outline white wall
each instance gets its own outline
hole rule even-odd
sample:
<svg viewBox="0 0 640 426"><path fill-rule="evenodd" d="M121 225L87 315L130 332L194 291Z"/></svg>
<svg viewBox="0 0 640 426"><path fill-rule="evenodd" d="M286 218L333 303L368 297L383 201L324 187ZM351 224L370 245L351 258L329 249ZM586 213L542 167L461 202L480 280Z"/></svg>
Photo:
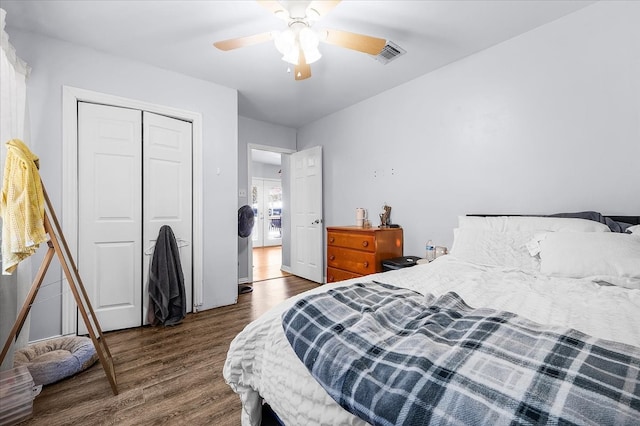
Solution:
<svg viewBox="0 0 640 426"><path fill-rule="evenodd" d="M19 54L32 68L27 87L31 121L31 148L41 159L41 174L58 215L63 216L60 205L65 190L61 186L62 164L62 115L61 110L62 86L67 85L170 107L201 113L203 118L203 133L204 195L203 199L204 265L203 309L234 303L237 299L237 220L236 216L238 163L237 122L237 91L221 86L118 57L108 55L82 47L22 32L9 27L7 31ZM33 309L30 338L36 340L61 333L61 292L68 289L59 287L59 268L52 267Z"/></svg>
<svg viewBox="0 0 640 426"><path fill-rule="evenodd" d="M252 173L252 177L256 178L269 179L281 179L281 166L277 165L262 163L253 161L251 167Z"/></svg>
<svg viewBox="0 0 640 426"><path fill-rule="evenodd" d="M296 130L291 128L264 122L240 116L238 120L238 187L248 190L248 157L247 146L250 144L279 149L296 150ZM248 239L238 238L238 282L247 282L248 276ZM290 257L288 240L289 241L288 233L283 228L283 265L288 266ZM282 167L283 185L286 185L286 177L288 173L288 160L283 156ZM250 203L247 197L238 195L237 208ZM286 207L287 202L288 190L283 193L283 202ZM289 223L286 210L283 214L283 223Z"/></svg>
<svg viewBox="0 0 640 426"><path fill-rule="evenodd" d="M571 211L594 210L607 214L640 214L640 2L602 2L447 66L299 129L298 149L324 145L325 225L355 224L355 207L367 207L375 225L379 224L378 214L385 202L393 207L391 219L405 228L405 255L424 256L424 243L431 238L438 245L451 246L457 216L472 213L518 213L541 214Z"/></svg>

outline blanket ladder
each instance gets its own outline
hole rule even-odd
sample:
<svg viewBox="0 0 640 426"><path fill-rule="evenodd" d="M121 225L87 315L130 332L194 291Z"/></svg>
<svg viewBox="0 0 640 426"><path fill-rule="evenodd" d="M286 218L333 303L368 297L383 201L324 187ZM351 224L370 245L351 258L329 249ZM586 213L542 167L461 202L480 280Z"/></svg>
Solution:
<svg viewBox="0 0 640 426"><path fill-rule="evenodd" d="M16 339L22 328L53 258L54 254L58 257L68 283L74 296L80 314L88 331L114 395L118 394L115 369L110 351L85 289L74 261L47 193L42 182L42 187L45 201L44 228L49 236L48 249L33 282L30 290L0 355L1 364L10 348L12 341Z"/></svg>

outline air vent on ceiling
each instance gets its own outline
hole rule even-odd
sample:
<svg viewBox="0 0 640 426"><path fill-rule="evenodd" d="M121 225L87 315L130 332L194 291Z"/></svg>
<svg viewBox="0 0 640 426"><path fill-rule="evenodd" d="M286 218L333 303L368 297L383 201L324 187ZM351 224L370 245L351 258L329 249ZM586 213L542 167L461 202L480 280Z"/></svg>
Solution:
<svg viewBox="0 0 640 426"><path fill-rule="evenodd" d="M372 57L383 64L386 64L400 56L406 53L406 50L405 50L396 44L391 41L387 41L387 43L379 54Z"/></svg>

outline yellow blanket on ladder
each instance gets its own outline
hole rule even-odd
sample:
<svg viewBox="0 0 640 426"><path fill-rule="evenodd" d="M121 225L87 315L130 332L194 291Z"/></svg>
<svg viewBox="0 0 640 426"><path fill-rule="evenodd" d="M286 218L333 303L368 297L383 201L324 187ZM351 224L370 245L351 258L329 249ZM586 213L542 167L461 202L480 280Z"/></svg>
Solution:
<svg viewBox="0 0 640 426"><path fill-rule="evenodd" d="M42 184L40 179L38 159L21 140L13 139L7 142L7 155L4 172L1 201L2 227L2 264L3 274L11 274L16 268L18 263L34 253L40 244L47 241L48 237L44 227L44 198Z"/></svg>

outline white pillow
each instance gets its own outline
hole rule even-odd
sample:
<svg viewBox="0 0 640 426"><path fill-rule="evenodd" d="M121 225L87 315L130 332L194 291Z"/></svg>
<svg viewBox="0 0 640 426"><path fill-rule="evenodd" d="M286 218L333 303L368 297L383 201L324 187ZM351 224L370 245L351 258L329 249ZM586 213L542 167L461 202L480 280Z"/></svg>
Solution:
<svg viewBox="0 0 640 426"><path fill-rule="evenodd" d="M491 217L469 216L459 216L459 228L472 228L483 229L506 232L509 231L562 231L585 232L611 232L607 225L594 221L585 219L573 218L538 217L518 216L503 216Z"/></svg>
<svg viewBox="0 0 640 426"><path fill-rule="evenodd" d="M597 282L604 282L629 288L640 288L640 236L621 233L568 232L550 232L540 242L541 272L547 275L574 278L589 278Z"/></svg>
<svg viewBox="0 0 640 426"><path fill-rule="evenodd" d="M628 227L626 230L626 232L638 235L640 235L640 225L633 225L635 226Z"/></svg>
<svg viewBox="0 0 640 426"><path fill-rule="evenodd" d="M528 232L499 232L485 229L467 228L455 228L454 233L454 240L450 254L461 260L484 266L494 266L517 269L529 272L539 271L539 259L530 255L526 246L527 242L531 240L532 234Z"/></svg>

